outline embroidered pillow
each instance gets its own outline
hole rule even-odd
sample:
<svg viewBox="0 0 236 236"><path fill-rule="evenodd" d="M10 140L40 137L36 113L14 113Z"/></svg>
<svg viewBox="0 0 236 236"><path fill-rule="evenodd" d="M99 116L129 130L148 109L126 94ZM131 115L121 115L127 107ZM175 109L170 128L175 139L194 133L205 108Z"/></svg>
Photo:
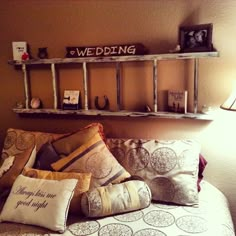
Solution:
<svg viewBox="0 0 236 236"><path fill-rule="evenodd" d="M55 180L70 179L76 179L79 181L78 182L75 189L73 198L72 198L70 206L70 212L77 214L81 214L81 199L82 193L83 193L89 190L90 183L91 177L91 173L83 173L63 172L58 172L46 171L29 168L24 168L23 172L21 173L25 176L27 176L32 178L43 179Z"/></svg>
<svg viewBox="0 0 236 236"><path fill-rule="evenodd" d="M81 202L82 208L83 213L88 217L102 217L122 213L128 212L145 208L149 206L151 201L151 193L149 188L145 182L137 180L128 181L123 183L105 186L103 187L98 187L83 194Z"/></svg>
<svg viewBox="0 0 236 236"><path fill-rule="evenodd" d="M18 129L9 128L7 131L2 152L2 159L6 159L9 156L15 156L15 155L25 151L26 150L35 146L36 146L36 151L38 151L44 143L51 142L69 134L59 134L49 133L39 132L29 131Z"/></svg>
<svg viewBox="0 0 236 236"><path fill-rule="evenodd" d="M25 166L32 167L33 160L35 160L36 153L36 149L35 147L31 147L23 152L15 155L14 158L13 162L6 172L5 170L4 172L0 178L0 192L11 188L16 178L21 174L23 169Z"/></svg>
<svg viewBox="0 0 236 236"><path fill-rule="evenodd" d="M44 227L54 231L58 231L62 234L66 229L66 223L70 202L74 193L74 189L78 181L74 179L66 179L58 181L56 180L48 180L31 178L21 175L19 175L14 183L10 193L7 199L0 216L0 221L7 221L19 223L35 225Z"/></svg>
<svg viewBox="0 0 236 236"><path fill-rule="evenodd" d="M103 126L99 123L93 123L83 128L78 131L60 139L57 139L59 140L53 142L52 144L55 150L60 157L64 157L69 155L69 154L75 150L83 144L90 140L95 134L99 133L104 140Z"/></svg>
<svg viewBox="0 0 236 236"><path fill-rule="evenodd" d="M101 138L100 134L97 134L86 143L81 146L73 152L68 156L59 160L51 165L55 171L74 172L85 172L92 173L90 188L100 186L107 185L110 183L118 183L127 178L131 175L121 166L108 149L106 145Z"/></svg>
<svg viewBox="0 0 236 236"><path fill-rule="evenodd" d="M152 194L152 199L165 202L171 202L183 205L198 205L198 191L197 187L200 146L198 143L192 140L156 140L130 139L126 140L118 139L110 139L107 143L113 154L129 173L134 176L139 176L147 183L151 190Z"/></svg>

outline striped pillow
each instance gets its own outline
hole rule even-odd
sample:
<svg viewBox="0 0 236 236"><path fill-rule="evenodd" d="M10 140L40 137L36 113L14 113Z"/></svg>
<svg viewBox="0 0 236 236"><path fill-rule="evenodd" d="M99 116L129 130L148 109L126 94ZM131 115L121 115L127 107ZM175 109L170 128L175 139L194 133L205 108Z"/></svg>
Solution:
<svg viewBox="0 0 236 236"><path fill-rule="evenodd" d="M101 138L100 134L96 134L87 142L78 148L68 156L63 158L56 162L51 165L55 171L74 172L83 172L92 173L91 183L90 184L90 188L92 188L100 186L104 186L110 183L118 183L131 176L121 165L120 165L116 159L111 153Z"/></svg>

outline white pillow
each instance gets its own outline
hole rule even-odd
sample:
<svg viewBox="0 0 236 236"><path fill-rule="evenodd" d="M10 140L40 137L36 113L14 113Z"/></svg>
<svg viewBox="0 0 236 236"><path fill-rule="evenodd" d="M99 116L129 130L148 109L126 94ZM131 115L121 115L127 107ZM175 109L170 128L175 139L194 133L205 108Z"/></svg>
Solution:
<svg viewBox="0 0 236 236"><path fill-rule="evenodd" d="M74 190L78 181L75 179L53 180L37 179L19 175L15 181L1 213L0 217L0 221L8 221L26 224L36 225L44 227L61 233L66 230L66 223L70 202L74 193Z"/></svg>
<svg viewBox="0 0 236 236"><path fill-rule="evenodd" d="M176 203L182 205L198 205L198 190L197 186L199 166L200 143L193 140L157 140L153 139L149 140L141 139L111 139L106 142L112 153L118 160L121 165L133 176L137 176L147 183L151 190L152 194L152 200Z"/></svg>
<svg viewBox="0 0 236 236"><path fill-rule="evenodd" d="M30 156L30 157L25 165L25 167L33 168L31 167L33 167L36 160L36 153L37 153L36 149L36 145L35 145Z"/></svg>

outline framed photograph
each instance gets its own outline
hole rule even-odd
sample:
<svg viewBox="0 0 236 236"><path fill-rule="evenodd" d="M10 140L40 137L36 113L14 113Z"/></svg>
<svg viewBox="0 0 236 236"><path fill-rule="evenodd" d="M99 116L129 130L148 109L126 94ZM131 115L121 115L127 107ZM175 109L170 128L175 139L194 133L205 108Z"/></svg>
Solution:
<svg viewBox="0 0 236 236"><path fill-rule="evenodd" d="M199 24L201 25L185 26L180 26L179 31L179 43L181 48L181 52L198 52L211 51L213 50L212 43L212 33L213 25L211 24Z"/></svg>

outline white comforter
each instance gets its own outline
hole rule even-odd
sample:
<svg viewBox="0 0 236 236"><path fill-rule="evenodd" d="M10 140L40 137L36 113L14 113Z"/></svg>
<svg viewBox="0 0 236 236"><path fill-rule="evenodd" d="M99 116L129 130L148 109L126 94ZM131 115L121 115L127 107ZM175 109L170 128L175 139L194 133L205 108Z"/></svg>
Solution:
<svg viewBox="0 0 236 236"><path fill-rule="evenodd" d="M0 235L12 236L15 235L54 235L77 236L88 235L111 236L188 236L192 235L199 236L231 236L235 235L227 200L223 194L217 189L206 181L202 181L201 185L202 189L199 195L199 207L189 207L164 204L154 202L148 207L142 210L132 212L98 219L90 219L69 217L67 222L68 226L66 232L62 234L55 233L39 227L12 223L0 223Z"/></svg>

